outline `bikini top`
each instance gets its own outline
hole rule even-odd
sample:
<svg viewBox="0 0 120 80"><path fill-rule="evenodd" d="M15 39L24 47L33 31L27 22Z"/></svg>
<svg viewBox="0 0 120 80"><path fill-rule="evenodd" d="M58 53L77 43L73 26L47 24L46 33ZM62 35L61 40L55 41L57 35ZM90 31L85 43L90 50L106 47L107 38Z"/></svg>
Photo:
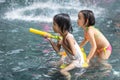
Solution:
<svg viewBox="0 0 120 80"><path fill-rule="evenodd" d="M88 31L88 27L86 27L85 38L89 40L89 37L87 31ZM99 36L99 34L95 34L95 38L98 38ZM99 29L98 29L93 26L93 28L99 31Z"/></svg>

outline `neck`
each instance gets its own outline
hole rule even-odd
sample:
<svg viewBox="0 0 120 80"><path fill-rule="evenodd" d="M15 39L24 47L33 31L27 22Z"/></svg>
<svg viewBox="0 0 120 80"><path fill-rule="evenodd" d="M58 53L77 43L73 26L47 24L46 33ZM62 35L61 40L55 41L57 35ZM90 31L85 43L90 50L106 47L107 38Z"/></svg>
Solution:
<svg viewBox="0 0 120 80"><path fill-rule="evenodd" d="M82 27L85 32L87 27L85 26L84 26Z"/></svg>
<svg viewBox="0 0 120 80"><path fill-rule="evenodd" d="M62 37L64 37L70 32L66 31L60 35L64 36Z"/></svg>
<svg viewBox="0 0 120 80"><path fill-rule="evenodd" d="M94 27L93 28L95 27L93 26L86 27L88 26L84 27L84 31L88 31L88 28Z"/></svg>

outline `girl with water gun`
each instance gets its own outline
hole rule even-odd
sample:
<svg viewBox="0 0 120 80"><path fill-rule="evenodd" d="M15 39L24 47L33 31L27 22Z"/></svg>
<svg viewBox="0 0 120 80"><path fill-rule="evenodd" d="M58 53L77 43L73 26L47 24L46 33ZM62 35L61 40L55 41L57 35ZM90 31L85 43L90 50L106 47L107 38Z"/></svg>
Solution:
<svg viewBox="0 0 120 80"><path fill-rule="evenodd" d="M66 61L68 64L66 67L60 70L61 74L63 74L66 78L67 80L71 80L71 76L69 72L71 70L75 68L81 68L85 61L84 62L84 58L82 52L79 47L79 46L76 41L72 34L71 35L72 29L71 22L70 18L68 14L60 13L62 14L58 14L54 16L53 21L53 28L54 32L59 33L57 34L61 34L59 35L63 37L62 38L60 41L59 39L57 43L54 43L49 37L48 39L52 46L54 50L58 53L60 50L61 46L63 47L67 55L67 59Z"/></svg>

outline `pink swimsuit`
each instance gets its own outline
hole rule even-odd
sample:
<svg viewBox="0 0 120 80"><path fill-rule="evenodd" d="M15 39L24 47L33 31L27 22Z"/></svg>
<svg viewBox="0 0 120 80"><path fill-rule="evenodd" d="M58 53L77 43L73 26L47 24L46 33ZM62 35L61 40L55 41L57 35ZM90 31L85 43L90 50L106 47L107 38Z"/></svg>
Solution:
<svg viewBox="0 0 120 80"><path fill-rule="evenodd" d="M110 45L107 47L105 47L98 50L96 51L99 53L103 51L106 52L106 50L110 50L108 51L112 52L112 46Z"/></svg>

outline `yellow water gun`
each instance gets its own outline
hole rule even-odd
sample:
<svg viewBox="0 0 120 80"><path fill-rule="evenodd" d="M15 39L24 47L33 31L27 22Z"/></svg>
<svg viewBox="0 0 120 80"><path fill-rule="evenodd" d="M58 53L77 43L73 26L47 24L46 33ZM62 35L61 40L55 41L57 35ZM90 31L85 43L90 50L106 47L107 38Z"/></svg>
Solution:
<svg viewBox="0 0 120 80"><path fill-rule="evenodd" d="M63 39L62 38L61 36L53 35L47 32L35 29L31 28L28 30L32 33L40 35L44 37L47 36L47 37L59 40Z"/></svg>

